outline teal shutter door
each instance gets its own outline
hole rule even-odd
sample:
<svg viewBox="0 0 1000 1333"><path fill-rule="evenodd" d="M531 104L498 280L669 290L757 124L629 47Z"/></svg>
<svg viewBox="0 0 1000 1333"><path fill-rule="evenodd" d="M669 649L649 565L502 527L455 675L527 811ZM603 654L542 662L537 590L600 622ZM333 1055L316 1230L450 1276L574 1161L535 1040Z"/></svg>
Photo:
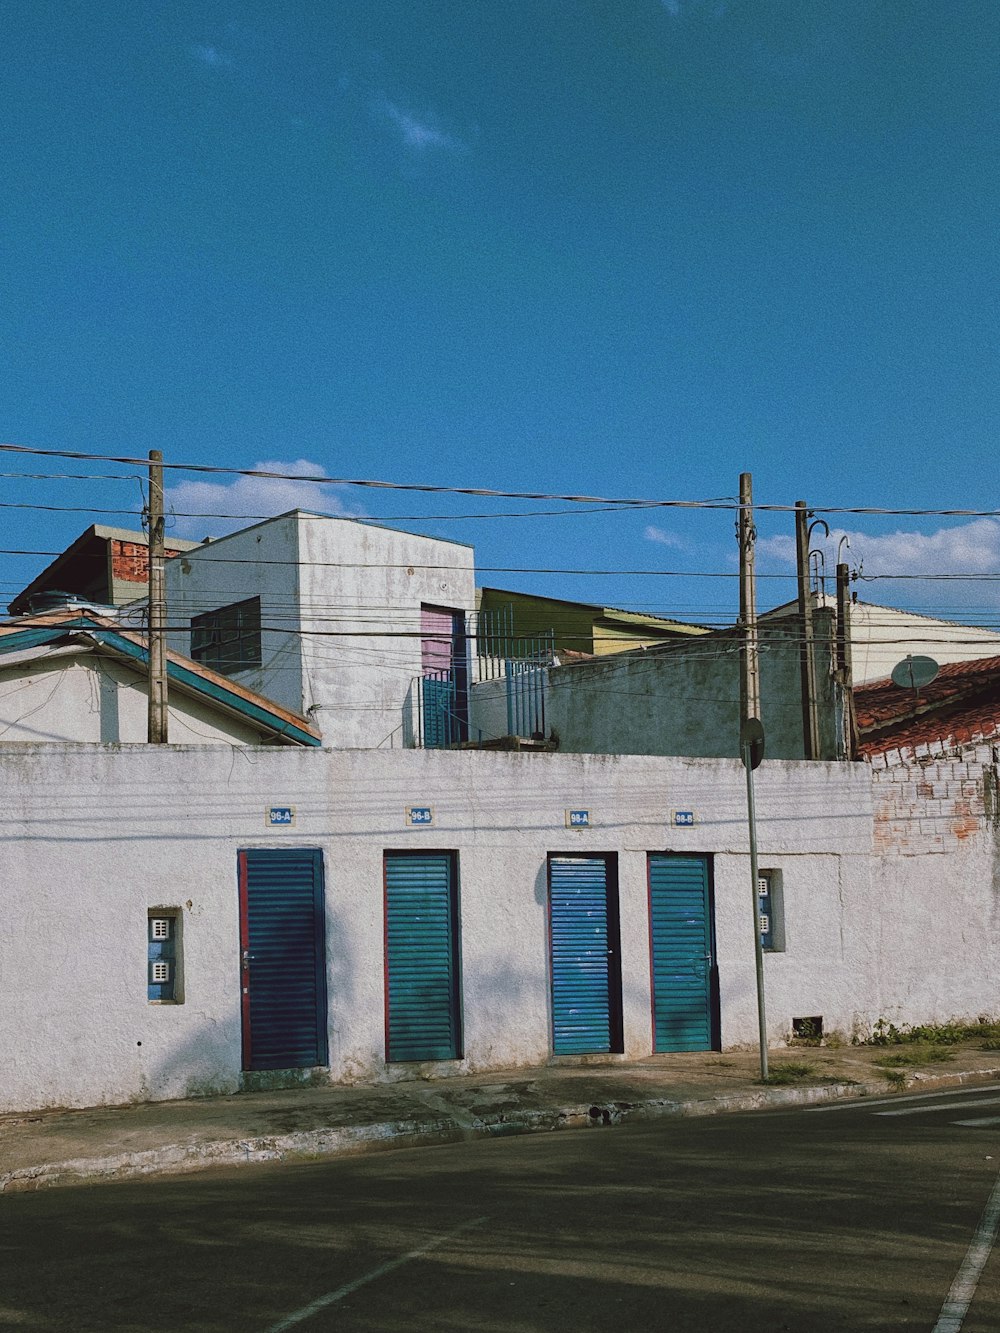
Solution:
<svg viewBox="0 0 1000 1333"><path fill-rule="evenodd" d="M711 985L712 954L707 858L655 855L648 857L654 1022L654 1048L657 1052L709 1050L713 1045L713 1011Z"/></svg>
<svg viewBox="0 0 1000 1333"><path fill-rule="evenodd" d="M324 896L322 852L311 849L254 849L239 852L239 874L242 963L244 1069L261 1070L313 1067L327 1064L327 1017Z"/></svg>
<svg viewBox="0 0 1000 1333"><path fill-rule="evenodd" d="M460 1059L460 1033L458 987L457 890L454 857L449 853L408 854L396 853L385 856L385 914L387 1059L391 1062Z"/></svg>
<svg viewBox="0 0 1000 1333"><path fill-rule="evenodd" d="M607 1052L619 1048L617 1007L611 999L617 976L617 968L611 960L617 949L616 930L613 948L609 921L608 866L603 858L551 857L549 863L553 1049L556 1054Z"/></svg>

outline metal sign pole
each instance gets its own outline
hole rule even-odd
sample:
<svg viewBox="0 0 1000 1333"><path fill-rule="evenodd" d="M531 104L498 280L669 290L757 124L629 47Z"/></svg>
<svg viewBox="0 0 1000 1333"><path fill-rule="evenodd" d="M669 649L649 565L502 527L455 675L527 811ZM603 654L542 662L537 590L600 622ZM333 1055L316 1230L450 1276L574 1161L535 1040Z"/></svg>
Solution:
<svg viewBox="0 0 1000 1333"><path fill-rule="evenodd" d="M762 1080L768 1080L768 1057L763 964L763 951L760 924L759 879L754 783L754 765L750 741L745 741L742 755L746 773L747 798L754 927L756 979L760 1066Z"/></svg>

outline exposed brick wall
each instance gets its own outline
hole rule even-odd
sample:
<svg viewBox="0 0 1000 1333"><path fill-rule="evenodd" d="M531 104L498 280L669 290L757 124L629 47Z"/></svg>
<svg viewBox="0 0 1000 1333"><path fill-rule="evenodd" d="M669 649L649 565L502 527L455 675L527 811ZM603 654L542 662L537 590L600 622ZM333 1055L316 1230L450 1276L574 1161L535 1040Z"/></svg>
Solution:
<svg viewBox="0 0 1000 1333"><path fill-rule="evenodd" d="M874 839L876 852L909 855L950 851L965 843L985 828L1000 824L998 805L1000 748L988 741L974 745L948 748L924 744L911 751L894 750L871 757L874 803Z"/></svg>
<svg viewBox="0 0 1000 1333"><path fill-rule="evenodd" d="M148 547L144 544L113 539L111 546L113 578L137 582L144 582L148 580Z"/></svg>
<svg viewBox="0 0 1000 1333"><path fill-rule="evenodd" d="M111 543L113 579L141 583L148 583L149 569L148 549L147 544L114 539ZM165 553L169 559L181 552L167 547Z"/></svg>

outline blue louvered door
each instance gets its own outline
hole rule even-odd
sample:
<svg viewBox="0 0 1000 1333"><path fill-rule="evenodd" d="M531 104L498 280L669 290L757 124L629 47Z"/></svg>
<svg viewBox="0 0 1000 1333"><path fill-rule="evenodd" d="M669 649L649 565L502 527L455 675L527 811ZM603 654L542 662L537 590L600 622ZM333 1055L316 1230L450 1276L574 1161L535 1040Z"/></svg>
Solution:
<svg viewBox="0 0 1000 1333"><path fill-rule="evenodd" d="M386 1033L387 1061L394 1062L459 1059L461 1054L459 986L457 874L454 855L447 852L387 853L384 860L385 902Z"/></svg>
<svg viewBox="0 0 1000 1333"><path fill-rule="evenodd" d="M710 888L707 858L659 854L650 856L648 862L653 998L654 1050L658 1052L710 1050L716 1045L715 1005L713 1001L713 938L710 904Z"/></svg>
<svg viewBox="0 0 1000 1333"><path fill-rule="evenodd" d="M322 852L315 849L254 849L238 852L239 874L243 1040L243 1067L248 1070L292 1069L326 1065L328 1060L324 896Z"/></svg>
<svg viewBox="0 0 1000 1333"><path fill-rule="evenodd" d="M555 1054L609 1052L621 1049L621 989L618 941L617 888L609 882L609 862L604 858L550 856L549 879L553 1047Z"/></svg>

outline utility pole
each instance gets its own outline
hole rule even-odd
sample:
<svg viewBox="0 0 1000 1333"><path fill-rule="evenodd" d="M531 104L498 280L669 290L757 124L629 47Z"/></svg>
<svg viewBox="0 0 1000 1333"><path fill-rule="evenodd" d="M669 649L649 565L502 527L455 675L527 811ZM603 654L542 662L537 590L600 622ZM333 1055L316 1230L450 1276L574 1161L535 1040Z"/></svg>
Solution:
<svg viewBox="0 0 1000 1333"><path fill-rule="evenodd" d="M165 635L166 619L165 578L165 545L162 453L158 450L150 450L149 455L148 549L148 719L147 739L149 744L166 744L168 740L167 667Z"/></svg>
<svg viewBox="0 0 1000 1333"><path fill-rule="evenodd" d="M744 472L740 477L738 537L740 552L740 615L741 643L740 706L741 710L740 751L746 775L757 999L760 1067L762 1081L768 1079L768 1059L762 947L759 902L759 873L757 849L755 801L753 772L764 757L764 734L760 714L760 692L754 556L756 533L753 517L752 475Z"/></svg>
<svg viewBox="0 0 1000 1333"><path fill-rule="evenodd" d="M844 706L844 733L846 758L853 761L857 753L858 737L856 715L853 691L853 674L850 618L849 571L847 563L838 563L836 569L837 607L837 627L836 660L837 679L843 692Z"/></svg>
<svg viewBox="0 0 1000 1333"><path fill-rule="evenodd" d="M810 588L808 512L806 501L798 500L795 505L796 552L799 624L801 633L800 656L804 758L811 761L819 758L819 734L815 671L814 638L812 611L812 596Z"/></svg>
<svg viewBox="0 0 1000 1333"><path fill-rule="evenodd" d="M739 541L740 553L740 623L742 631L741 674L741 722L750 718L760 718L760 700L758 638L754 565L754 550L756 535L753 517L752 475L744 472L740 477Z"/></svg>

